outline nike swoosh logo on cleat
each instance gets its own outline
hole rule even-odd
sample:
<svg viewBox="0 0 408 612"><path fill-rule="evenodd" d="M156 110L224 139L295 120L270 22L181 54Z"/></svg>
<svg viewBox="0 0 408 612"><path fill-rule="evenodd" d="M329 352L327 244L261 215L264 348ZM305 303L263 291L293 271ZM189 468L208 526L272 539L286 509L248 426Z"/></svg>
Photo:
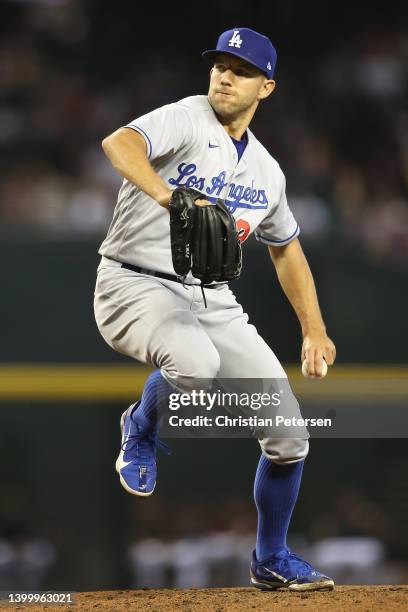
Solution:
<svg viewBox="0 0 408 612"><path fill-rule="evenodd" d="M286 579L275 572L265 567L264 570L268 572L274 576L274 577L279 579L280 580L285 583L287 582L287 579Z"/></svg>
<svg viewBox="0 0 408 612"><path fill-rule="evenodd" d="M117 463L120 464L119 470L125 468L133 462L131 461L124 461L123 458L118 459Z"/></svg>
<svg viewBox="0 0 408 612"><path fill-rule="evenodd" d="M210 140L209 143L209 148L219 148L219 145L215 144L211 144Z"/></svg>

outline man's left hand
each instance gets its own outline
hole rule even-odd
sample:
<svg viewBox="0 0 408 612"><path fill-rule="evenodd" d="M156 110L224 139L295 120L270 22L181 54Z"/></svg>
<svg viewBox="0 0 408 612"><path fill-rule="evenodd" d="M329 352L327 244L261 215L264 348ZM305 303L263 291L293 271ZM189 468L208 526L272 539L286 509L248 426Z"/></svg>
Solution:
<svg viewBox="0 0 408 612"><path fill-rule="evenodd" d="M333 365L336 355L336 349L334 344L325 332L312 332L305 335L303 340L301 356L302 363L306 358L308 374L312 377L321 377L323 365L322 360L324 359L329 367Z"/></svg>

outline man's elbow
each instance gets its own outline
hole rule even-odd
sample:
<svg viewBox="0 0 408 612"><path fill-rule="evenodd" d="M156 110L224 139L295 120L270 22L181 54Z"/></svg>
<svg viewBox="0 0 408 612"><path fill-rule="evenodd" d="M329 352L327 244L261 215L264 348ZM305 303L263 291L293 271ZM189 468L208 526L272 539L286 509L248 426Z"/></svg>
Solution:
<svg viewBox="0 0 408 612"><path fill-rule="evenodd" d="M112 146L113 134L108 135L110 136L105 137L102 141L101 145L103 150L105 154L109 157L109 150L110 152Z"/></svg>
<svg viewBox="0 0 408 612"><path fill-rule="evenodd" d="M120 163L126 150L126 142L123 136L119 131L115 131L103 139L101 144L104 152L107 157L110 161L113 166L120 171Z"/></svg>
<svg viewBox="0 0 408 612"><path fill-rule="evenodd" d="M121 156L130 152L135 152L139 151L146 155L147 151L146 143L142 135L135 131L127 128L120 128L103 139L101 144L104 152L112 162L113 157Z"/></svg>

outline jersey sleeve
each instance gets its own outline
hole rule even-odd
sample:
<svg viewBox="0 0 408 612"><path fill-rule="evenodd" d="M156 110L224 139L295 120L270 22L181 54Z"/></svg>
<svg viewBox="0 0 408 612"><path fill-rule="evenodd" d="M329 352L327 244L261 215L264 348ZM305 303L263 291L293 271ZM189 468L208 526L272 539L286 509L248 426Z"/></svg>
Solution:
<svg viewBox="0 0 408 612"><path fill-rule="evenodd" d="M274 246L282 246L287 244L299 235L300 229L288 205L286 195L286 181L283 172L280 172L281 176L281 187L278 201L273 204L271 209L268 214L257 227L254 232L256 239L263 243Z"/></svg>
<svg viewBox="0 0 408 612"><path fill-rule="evenodd" d="M152 161L158 158L164 157L177 151L192 141L193 133L193 122L187 109L179 104L170 104L159 108L132 121L124 127L130 128L140 133L144 138L146 142L148 159Z"/></svg>

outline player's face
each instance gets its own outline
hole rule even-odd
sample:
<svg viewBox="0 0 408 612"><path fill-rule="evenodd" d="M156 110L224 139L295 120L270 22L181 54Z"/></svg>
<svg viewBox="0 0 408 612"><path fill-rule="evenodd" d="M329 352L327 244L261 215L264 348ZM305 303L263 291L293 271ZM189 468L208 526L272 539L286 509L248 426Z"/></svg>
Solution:
<svg viewBox="0 0 408 612"><path fill-rule="evenodd" d="M218 115L233 119L251 110L255 111L260 100L266 98L274 90L275 82L268 79L258 68L239 58L228 54L220 54L215 57L214 65L212 69L208 96L211 104Z"/></svg>

